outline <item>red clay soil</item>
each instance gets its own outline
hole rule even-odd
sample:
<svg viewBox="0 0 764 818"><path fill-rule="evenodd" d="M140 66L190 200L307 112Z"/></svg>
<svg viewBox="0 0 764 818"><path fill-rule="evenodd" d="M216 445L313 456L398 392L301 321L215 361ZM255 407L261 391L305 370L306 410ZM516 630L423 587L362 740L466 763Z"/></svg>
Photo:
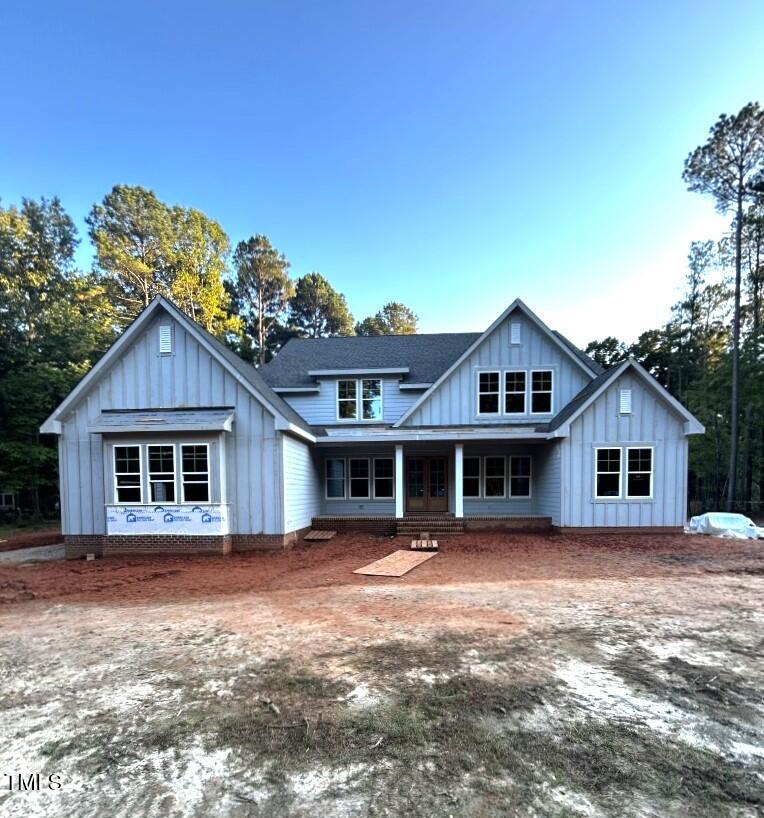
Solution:
<svg viewBox="0 0 764 818"><path fill-rule="evenodd" d="M103 603L134 603L179 600L262 591L332 588L345 585L439 585L520 581L619 580L651 576L677 578L684 574L715 572L764 575L764 544L685 535L626 534L622 535L567 535L481 532L441 541L441 553L401 578L371 577L353 574L353 570L409 544L407 540L348 533L313 545L301 544L287 552L234 554L223 557L114 557L92 561L58 561L0 567L0 605L67 597L69 601Z"/></svg>
<svg viewBox="0 0 764 818"><path fill-rule="evenodd" d="M0 537L0 552L49 545L62 542L62 536L59 528L55 527L48 530L27 532L20 531L5 537Z"/></svg>

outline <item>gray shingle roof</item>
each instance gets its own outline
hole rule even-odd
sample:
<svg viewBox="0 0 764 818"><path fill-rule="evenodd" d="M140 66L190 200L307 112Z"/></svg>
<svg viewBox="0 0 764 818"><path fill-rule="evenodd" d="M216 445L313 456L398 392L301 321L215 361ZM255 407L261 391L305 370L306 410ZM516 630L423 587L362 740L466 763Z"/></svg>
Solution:
<svg viewBox="0 0 764 818"><path fill-rule="evenodd" d="M347 369L398 367L409 367L409 372L402 381L412 383L433 383L483 333L443 333L407 335L338 337L315 339L290 339L272 361L258 369L264 380L272 387L313 387L316 382L307 374L311 370Z"/></svg>
<svg viewBox="0 0 764 818"><path fill-rule="evenodd" d="M570 417L605 383L612 377L617 367L613 367L607 370L603 370L600 366L601 373L591 381L567 404L553 417L548 426L548 431L553 431L558 428Z"/></svg>
<svg viewBox="0 0 764 818"><path fill-rule="evenodd" d="M553 334L561 341L565 344L565 346L585 364L592 369L595 373L600 374L605 371L601 365L576 346L564 336L556 330L552 330Z"/></svg>
<svg viewBox="0 0 764 818"><path fill-rule="evenodd" d="M163 299L171 305L183 319L193 323L196 328L230 365L247 381L289 422L307 432L312 434L311 427L286 401L273 391L270 385L254 367L240 357L232 350L204 328L184 313L175 305L167 299Z"/></svg>

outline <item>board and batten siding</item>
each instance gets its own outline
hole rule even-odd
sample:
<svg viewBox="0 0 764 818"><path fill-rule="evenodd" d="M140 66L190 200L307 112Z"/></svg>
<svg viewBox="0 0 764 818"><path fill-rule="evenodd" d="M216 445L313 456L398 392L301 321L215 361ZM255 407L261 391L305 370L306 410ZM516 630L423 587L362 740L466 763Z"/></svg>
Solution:
<svg viewBox="0 0 764 818"><path fill-rule="evenodd" d="M149 323L145 329L62 420L62 432L59 443L61 478L62 521L64 534L105 534L105 502L111 466L104 464L104 443L101 435L90 433L88 427L106 409L173 408L203 406L233 406L235 410L233 431L224 435L227 494L234 533L283 534L281 454L273 415L179 325L164 315ZM173 323L173 354L159 355L159 324ZM162 439L173 440L173 433L167 433Z"/></svg>
<svg viewBox="0 0 764 818"><path fill-rule="evenodd" d="M284 532L292 532L310 526L313 517L321 513L321 500L323 489L314 457L308 445L287 435L282 435L284 514Z"/></svg>
<svg viewBox="0 0 764 818"><path fill-rule="evenodd" d="M682 526L686 519L687 477L687 438L684 433L684 420L637 376L627 373L619 378L571 424L569 437L561 441L562 526L580 526L607 527L614 526L633 527L649 526L672 527ZM595 448L600 447L651 446L654 450L653 499L595 499ZM621 389L632 389L632 412L624 415L619 413L619 393Z"/></svg>
<svg viewBox="0 0 764 818"><path fill-rule="evenodd" d="M526 369L551 369L553 373L553 414L570 401L592 378L564 351L544 333L539 330L521 311L515 310L503 321L480 344L416 410L403 424L407 426L494 423L498 421L513 423L548 419L548 415L477 416L477 372L486 370L507 368ZM519 344L510 344L510 323L520 324L521 340Z"/></svg>
<svg viewBox="0 0 764 818"><path fill-rule="evenodd" d="M337 424L337 378L333 379L320 379L318 384L320 389L319 393L294 394L282 394L283 398L311 425L324 425ZM383 420L388 423L394 423L410 408L422 393L417 390L400 391L399 380L391 378L382 378ZM353 425L356 421L339 422L343 425ZM349 375L347 379L355 379Z"/></svg>

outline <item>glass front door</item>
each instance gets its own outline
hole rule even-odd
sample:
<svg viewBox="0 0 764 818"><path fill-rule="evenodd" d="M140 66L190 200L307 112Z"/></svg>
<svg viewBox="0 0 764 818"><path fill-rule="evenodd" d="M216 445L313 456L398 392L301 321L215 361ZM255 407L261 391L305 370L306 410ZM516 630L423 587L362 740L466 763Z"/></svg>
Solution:
<svg viewBox="0 0 764 818"><path fill-rule="evenodd" d="M446 457L408 457L406 463L406 511L448 511L448 494L447 461Z"/></svg>

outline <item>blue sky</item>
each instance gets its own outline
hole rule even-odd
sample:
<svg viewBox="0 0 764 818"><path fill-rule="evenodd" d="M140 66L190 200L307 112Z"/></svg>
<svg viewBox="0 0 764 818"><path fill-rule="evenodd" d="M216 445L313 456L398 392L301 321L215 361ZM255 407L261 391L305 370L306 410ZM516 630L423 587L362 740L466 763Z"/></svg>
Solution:
<svg viewBox="0 0 764 818"><path fill-rule="evenodd" d="M718 236L724 225L708 200L686 191L681 180L682 161L721 112L735 112L751 98L764 102L764 4L757 2L521 3L499 2L223 2L139 2L121 3L7 2L0 8L0 46L6 79L0 111L0 196L6 205L26 196L59 195L84 232L85 213L117 182L151 187L163 200L199 208L222 224L234 243L255 232L265 233L290 259L297 276L317 269L345 294L357 319L374 312L387 300L403 300L419 314L422 331L482 330L516 295L578 343L613 333L628 339L664 321L679 291L689 241ZM83 265L91 263L86 239L80 254Z"/></svg>

